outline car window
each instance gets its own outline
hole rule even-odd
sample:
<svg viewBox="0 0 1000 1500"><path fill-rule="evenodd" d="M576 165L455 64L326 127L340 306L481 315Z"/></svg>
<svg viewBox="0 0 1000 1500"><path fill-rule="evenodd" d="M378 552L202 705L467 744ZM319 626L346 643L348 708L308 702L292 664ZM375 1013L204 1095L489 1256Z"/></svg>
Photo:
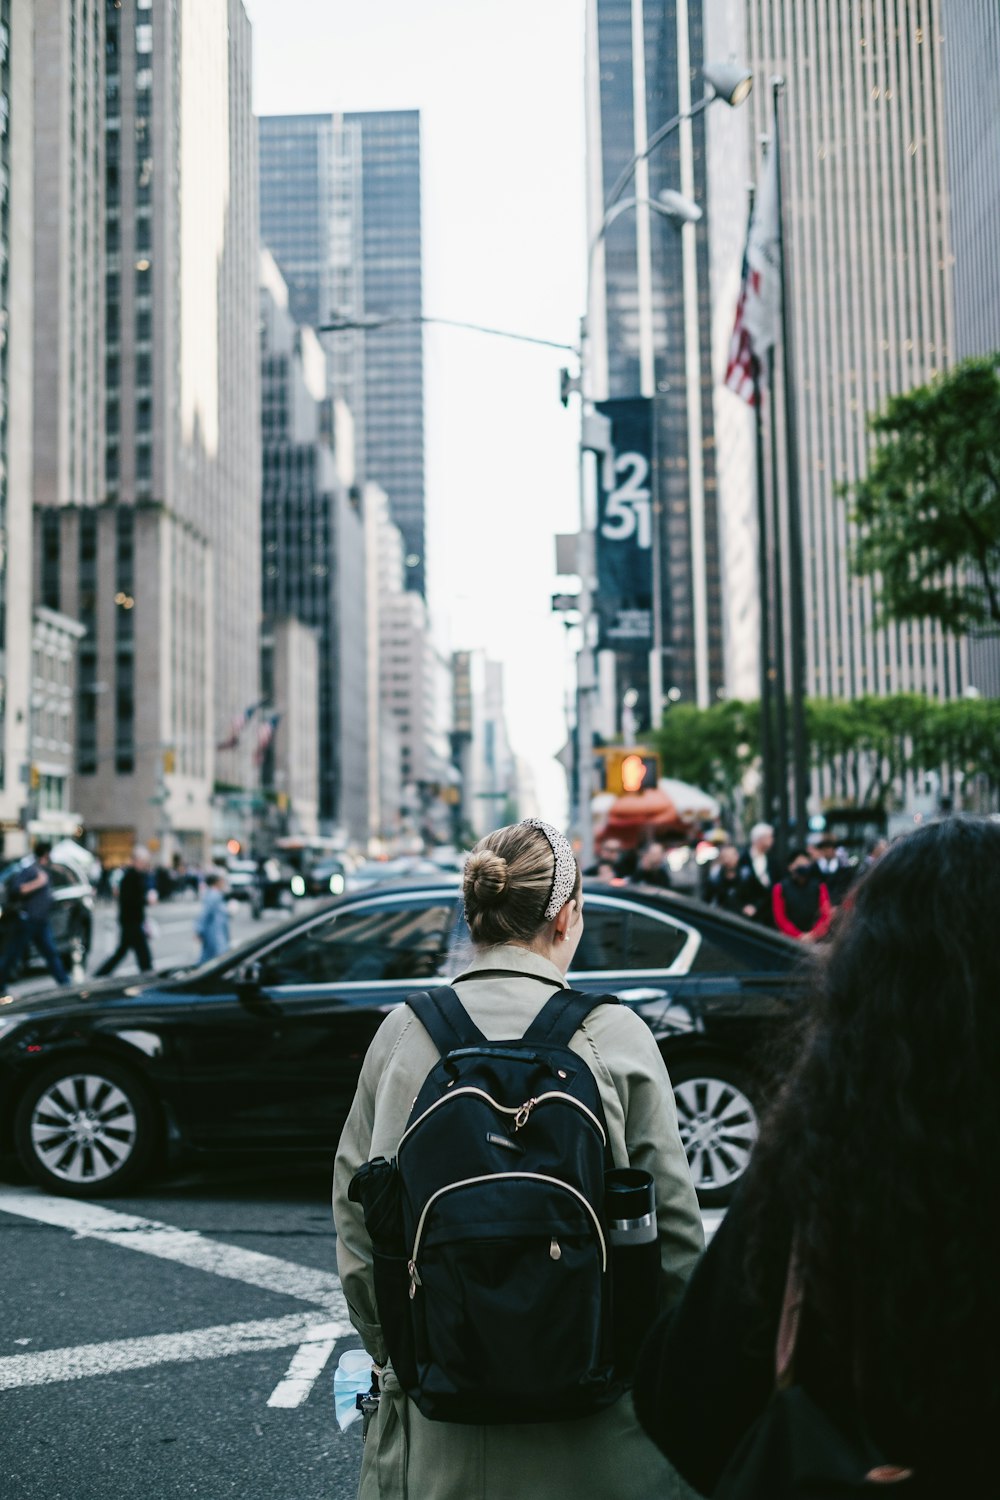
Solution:
<svg viewBox="0 0 1000 1500"><path fill-rule="evenodd" d="M643 913L627 906L603 905L598 898L589 897L584 906L584 932L574 960L571 973L599 972L607 970L667 969L676 961L688 937L688 932L671 921Z"/></svg>
<svg viewBox="0 0 1000 1500"><path fill-rule="evenodd" d="M584 903L584 930L573 961L571 973L619 969L626 968L626 911L622 908L601 906L592 897Z"/></svg>
<svg viewBox="0 0 1000 1500"><path fill-rule="evenodd" d="M64 889L80 883L80 878L62 866L50 863L48 871L53 889Z"/></svg>
<svg viewBox="0 0 1000 1500"><path fill-rule="evenodd" d="M633 912L629 914L627 942L627 967L631 969L653 969L668 968L677 960L689 936L687 930L666 919Z"/></svg>
<svg viewBox="0 0 1000 1500"><path fill-rule="evenodd" d="M442 972L455 910L450 902L422 902L371 905L337 912L266 953L263 959L265 985L294 985L428 979Z"/></svg>

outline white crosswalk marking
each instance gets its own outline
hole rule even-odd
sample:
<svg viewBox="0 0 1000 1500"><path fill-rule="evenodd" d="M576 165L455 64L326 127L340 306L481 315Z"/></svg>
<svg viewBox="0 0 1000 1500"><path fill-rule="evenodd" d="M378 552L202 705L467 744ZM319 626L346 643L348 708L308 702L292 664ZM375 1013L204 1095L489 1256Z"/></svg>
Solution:
<svg viewBox="0 0 1000 1500"><path fill-rule="evenodd" d="M289 1317L223 1325L176 1333L84 1345L0 1358L0 1391L148 1368L165 1363L182 1363L221 1358L300 1344L302 1351L333 1349L336 1340L353 1331L339 1324L316 1324L310 1314L296 1314ZM288 1401L269 1404L292 1405Z"/></svg>
<svg viewBox="0 0 1000 1500"><path fill-rule="evenodd" d="M0 1358L0 1390L133 1370L161 1364L222 1358L254 1351L300 1345L287 1372L268 1404L292 1410L305 1402L339 1339L354 1335L337 1275L212 1239L199 1233L105 1208L97 1204L0 1187L0 1212L68 1230L77 1238L94 1239L310 1303L317 1311L277 1318ZM317 1322L320 1309L329 1321Z"/></svg>
<svg viewBox="0 0 1000 1500"><path fill-rule="evenodd" d="M92 1203L0 1187L0 1211L73 1231L76 1236L97 1239L119 1247L156 1256L188 1267L235 1280L321 1306L336 1320L348 1321L347 1309L337 1275L215 1240L191 1231L111 1210Z"/></svg>

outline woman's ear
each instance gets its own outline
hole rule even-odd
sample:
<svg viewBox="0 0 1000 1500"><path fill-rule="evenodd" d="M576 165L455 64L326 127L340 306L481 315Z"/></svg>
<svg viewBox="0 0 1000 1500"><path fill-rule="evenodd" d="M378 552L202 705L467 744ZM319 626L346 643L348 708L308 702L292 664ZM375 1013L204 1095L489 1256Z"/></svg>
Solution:
<svg viewBox="0 0 1000 1500"><path fill-rule="evenodd" d="M580 903L578 899L572 898L563 905L555 920L554 938L556 942L565 941L571 929L579 920L579 913Z"/></svg>

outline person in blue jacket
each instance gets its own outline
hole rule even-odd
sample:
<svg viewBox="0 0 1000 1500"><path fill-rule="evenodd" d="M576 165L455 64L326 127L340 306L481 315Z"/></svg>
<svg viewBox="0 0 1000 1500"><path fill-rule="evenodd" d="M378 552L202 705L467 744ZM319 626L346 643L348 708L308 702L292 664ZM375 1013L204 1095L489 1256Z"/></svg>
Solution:
<svg viewBox="0 0 1000 1500"><path fill-rule="evenodd" d="M205 892L195 931L202 943L201 962L206 962L223 954L230 945L229 915L225 900L223 875L213 871L205 878Z"/></svg>

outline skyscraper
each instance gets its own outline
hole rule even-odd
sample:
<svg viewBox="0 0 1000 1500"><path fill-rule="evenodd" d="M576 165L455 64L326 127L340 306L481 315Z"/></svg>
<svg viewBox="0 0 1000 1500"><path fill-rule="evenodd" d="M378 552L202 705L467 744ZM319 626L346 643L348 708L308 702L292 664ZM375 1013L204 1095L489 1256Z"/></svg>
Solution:
<svg viewBox="0 0 1000 1500"><path fill-rule="evenodd" d="M360 495L338 463L338 455L324 436L321 420L327 386L325 355L311 329L295 324L286 287L271 255L261 255L263 482L262 530L263 550L262 608L269 623L292 616L315 629L318 646L319 820L325 832L342 829L363 846L368 838L369 736L365 532Z"/></svg>
<svg viewBox="0 0 1000 1500"><path fill-rule="evenodd" d="M706 168L704 116L667 137L637 169L622 198L639 198L634 208L618 216L595 247L589 309L592 391L596 399L644 396L654 399L653 500L657 516L664 683L685 701L707 705L724 686L724 671L708 273L709 240L716 227L707 200L710 185ZM702 0L588 0L586 105L589 233L597 235L612 185L658 127L691 104L693 79L706 59ZM702 223L679 226L651 212L645 202L665 189L682 192L707 210Z"/></svg>
<svg viewBox="0 0 1000 1500"><path fill-rule="evenodd" d="M296 320L317 328L337 317L400 320L384 328L323 337L332 355L332 391L348 400L355 418L359 479L377 482L388 494L392 518L405 536L406 587L424 593L425 581L422 283L419 114L413 110L356 114L264 117L260 120L261 234L288 283L291 310Z"/></svg>
<svg viewBox="0 0 1000 1500"><path fill-rule="evenodd" d="M122 843L129 834L167 838L166 857L177 845L193 860L207 854L214 782L247 788L254 775L249 744L215 755L236 713L259 696L259 402L256 324L256 139L250 107L250 29L241 0L179 0L170 6L139 0L127 7L104 0L104 48L90 46L89 66L104 94L104 297L100 327L105 387L103 471L96 492L70 493L72 452L39 496L68 512L41 515L43 604L76 613L87 628L79 653L77 732L78 806L97 837ZM66 387L79 405L87 305L54 314L78 322L64 349ZM86 186L62 195L62 243L84 255ZM93 128L82 103L80 23L88 7L79 7L64 48L83 132ZM73 503L108 502L99 519L73 513ZM63 176L64 163L38 169Z"/></svg>
<svg viewBox="0 0 1000 1500"><path fill-rule="evenodd" d="M766 81L778 73L786 79L782 98L783 178L803 540L807 692L817 696L843 697L911 691L946 699L960 694L969 682L969 645L929 623L876 629L876 589L851 573L852 523L836 488L863 473L870 443L865 419L893 394L923 384L956 359L956 260L951 219L944 55L956 37L943 31L941 0L833 7L814 1L752 0L746 8L745 47L756 79L765 81L751 96L755 132L771 130L772 93Z"/></svg>
<svg viewBox="0 0 1000 1500"><path fill-rule="evenodd" d="M942 0L942 25L944 29L945 111L954 266L955 354L957 358L1000 352L1000 69L1000 10L993 0ZM974 638L969 643L969 685L990 697L1000 697L1000 640L995 636Z"/></svg>
<svg viewBox="0 0 1000 1500"><path fill-rule="evenodd" d="M364 299L366 315L400 320L365 335L364 475L388 493L392 518L406 542L404 560L406 587L426 595L423 363L421 190L420 116L417 110L347 114L344 119L360 128Z"/></svg>
<svg viewBox="0 0 1000 1500"><path fill-rule="evenodd" d="M361 318L365 309L361 185L361 128L338 114L261 117L258 121L261 238L279 266L286 286L291 317L297 324L314 328L336 317ZM355 331L321 336L327 353L329 395L345 400L351 409L357 445L363 444L365 335Z"/></svg>
<svg viewBox="0 0 1000 1500"><path fill-rule="evenodd" d="M34 58L36 94L34 240L35 304L33 483L34 502L41 504L97 503L104 495L104 219L104 3L94 0L75 8L60 0L34 0Z"/></svg>
<svg viewBox="0 0 1000 1500"><path fill-rule="evenodd" d="M0 342L0 851L18 851L25 845L21 825L30 752L31 578L32 523L31 508L32 339L33 0L0 0L0 312L4 335Z"/></svg>

